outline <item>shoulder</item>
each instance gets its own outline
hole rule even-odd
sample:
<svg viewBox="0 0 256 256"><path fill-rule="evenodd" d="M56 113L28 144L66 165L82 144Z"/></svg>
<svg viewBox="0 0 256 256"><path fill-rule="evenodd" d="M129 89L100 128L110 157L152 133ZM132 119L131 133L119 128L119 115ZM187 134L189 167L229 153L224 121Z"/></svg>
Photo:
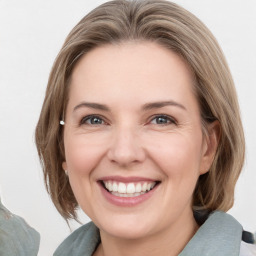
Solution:
<svg viewBox="0 0 256 256"><path fill-rule="evenodd" d="M76 230L64 240L56 250L54 254L54 256L70 256L70 255L74 256L78 256L82 255L84 256L88 256L92 255L92 254L98 245L100 241L99 231L97 227L95 226L93 222L89 222Z"/></svg>
<svg viewBox="0 0 256 256"><path fill-rule="evenodd" d="M6 208L2 204L0 200L0 255L16 255L18 251L19 255L36 255L39 249L40 237L39 233L34 229L28 225L24 219L12 213Z"/></svg>
<svg viewBox="0 0 256 256"><path fill-rule="evenodd" d="M235 256L239 255L241 240L243 229L240 223L237 221L230 215L224 212L216 211L211 213L203 212L196 212L195 217L200 226L200 227L196 233L189 242L179 256L187 256L210 255L208 256L216 255L220 256L224 255Z"/></svg>
<svg viewBox="0 0 256 256"><path fill-rule="evenodd" d="M204 230L203 235L209 236L209 232L213 232L215 229L215 238L211 240L215 245L219 247L220 243L216 243L219 237L221 241L225 241L222 246L226 249L230 248L230 252L235 250L240 252L239 256L256 256L256 248L255 239L252 233L244 230L239 222L232 216L226 213L220 211L216 211L208 215L203 217L203 224L200 229ZM200 213L199 216L200 219Z"/></svg>

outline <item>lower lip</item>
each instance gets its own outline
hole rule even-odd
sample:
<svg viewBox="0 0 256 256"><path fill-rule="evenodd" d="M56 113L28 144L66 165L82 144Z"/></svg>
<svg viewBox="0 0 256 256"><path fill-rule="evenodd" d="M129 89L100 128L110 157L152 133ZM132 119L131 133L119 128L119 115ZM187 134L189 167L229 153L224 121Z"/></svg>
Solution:
<svg viewBox="0 0 256 256"><path fill-rule="evenodd" d="M135 206L142 203L147 200L155 193L156 187L158 187L158 185L148 192L139 196L131 197L119 197L114 195L109 192L99 183L100 188L104 197L111 203L117 206L129 207L134 206Z"/></svg>

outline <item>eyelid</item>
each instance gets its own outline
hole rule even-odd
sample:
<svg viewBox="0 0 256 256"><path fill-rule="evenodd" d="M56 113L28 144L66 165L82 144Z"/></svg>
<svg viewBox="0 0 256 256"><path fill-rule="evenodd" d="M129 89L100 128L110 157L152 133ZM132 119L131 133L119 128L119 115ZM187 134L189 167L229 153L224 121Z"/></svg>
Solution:
<svg viewBox="0 0 256 256"><path fill-rule="evenodd" d="M80 125L93 125L93 124L88 124L85 122L91 118L98 118L101 119L103 121L103 125L107 125L108 124L108 121L106 120L106 118L98 114L90 114L90 115L83 116L81 119L79 123ZM102 124L98 124L98 125L102 125ZM94 125L97 125L97 124L94 124Z"/></svg>
<svg viewBox="0 0 256 256"><path fill-rule="evenodd" d="M82 117L79 123L79 125L88 125L97 126L97 124L90 124L86 123L90 118L98 118L102 120L103 122L102 124L98 124L99 125L109 125L110 123L105 117L99 114L90 114ZM152 122L153 120L160 117L168 119L169 122L168 123L158 124L155 125L168 125L173 124L177 125L177 120L171 116L166 114L154 114L156 115L152 115L146 123L147 124L153 123Z"/></svg>
<svg viewBox="0 0 256 256"><path fill-rule="evenodd" d="M156 114L152 116L151 115L150 119L148 123L150 123L155 119L161 117L168 119L170 122L171 123L165 123L167 124L163 123L162 125L175 124L176 126L177 122L176 119L169 115L163 114Z"/></svg>

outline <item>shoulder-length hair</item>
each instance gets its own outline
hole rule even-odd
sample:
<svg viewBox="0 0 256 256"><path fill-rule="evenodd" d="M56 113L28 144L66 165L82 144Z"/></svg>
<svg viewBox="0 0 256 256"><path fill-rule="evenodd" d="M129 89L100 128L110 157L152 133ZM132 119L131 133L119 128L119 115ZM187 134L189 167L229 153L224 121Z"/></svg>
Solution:
<svg viewBox="0 0 256 256"><path fill-rule="evenodd" d="M183 58L190 67L195 77L194 89L200 106L202 125L202 130L206 135L207 131L206 124L217 120L220 124L221 133L216 154L211 167L209 171L199 177L193 196L193 208L211 211L218 209L226 211L233 205L235 184L243 167L245 146L243 130L241 122L237 97L232 78L224 56L215 38L202 22L192 14L176 4L162 0L139 0L135 1L123 0L114 0L101 5L84 17L73 29L68 36L54 63L49 79L45 97L35 135L37 148L43 169L46 187L58 211L65 219L76 218L76 209L78 205L66 175L62 168L62 163L65 159L63 136L63 129L59 124L67 105L71 74L76 64L81 57L96 47L108 44L117 44L128 41L136 41L140 42L147 41L154 42L176 53Z"/></svg>

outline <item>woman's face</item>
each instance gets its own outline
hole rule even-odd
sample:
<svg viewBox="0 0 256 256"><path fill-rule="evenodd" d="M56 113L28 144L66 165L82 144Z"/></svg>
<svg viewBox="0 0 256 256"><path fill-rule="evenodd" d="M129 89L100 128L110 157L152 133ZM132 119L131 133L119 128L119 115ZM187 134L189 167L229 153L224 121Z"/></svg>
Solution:
<svg viewBox="0 0 256 256"><path fill-rule="evenodd" d="M208 170L212 158L209 154L208 144L202 134L199 106L193 91L193 75L183 60L176 54L154 43L134 43L130 42L119 45L109 45L97 48L85 55L78 63L73 71L65 122L64 139L66 161L62 165L68 172L70 183L76 198L83 211L89 216L102 231L114 236L126 238L137 238L151 235L174 226L178 223L182 223L192 216L191 202L194 189L199 176Z"/></svg>

